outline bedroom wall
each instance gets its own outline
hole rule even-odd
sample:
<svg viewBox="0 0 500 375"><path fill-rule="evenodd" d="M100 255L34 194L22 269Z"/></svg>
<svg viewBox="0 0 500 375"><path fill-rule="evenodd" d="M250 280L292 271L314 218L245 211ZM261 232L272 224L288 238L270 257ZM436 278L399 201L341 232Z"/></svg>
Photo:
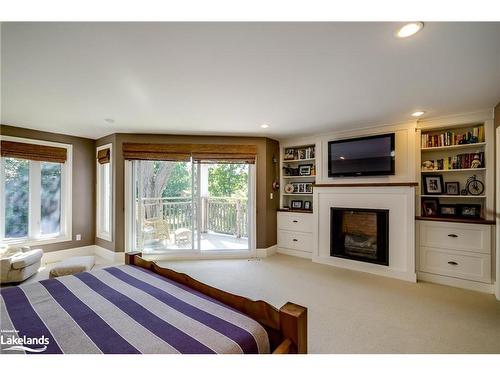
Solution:
<svg viewBox="0 0 500 375"><path fill-rule="evenodd" d="M72 197L72 232L73 240L59 243L37 246L47 252L86 246L94 244L95 240L95 141L91 139L41 131L5 125L0 125L0 134L8 136L41 140L72 144L73 148ZM76 234L81 234L81 240L76 242L75 238Z"/></svg>
<svg viewBox="0 0 500 375"><path fill-rule="evenodd" d="M124 235L125 228L124 205L124 161L122 151L122 145L126 142L149 143L191 143L236 144L255 144L257 148L257 162L256 166L257 184L256 190L257 214L256 220L257 230L257 236L256 240L257 248L266 248L276 244L276 210L279 205L279 198L278 193L274 191L274 197L270 200L270 194L272 190L272 182L274 178L274 167L272 163L273 154L279 158L279 145L277 141L262 137L240 137L175 135L153 134L126 134L121 133L96 140L96 146L112 142L114 156L113 167L115 200L114 205L114 215L115 213L113 240L112 242L96 239L96 244L113 251L120 252L124 251L125 244Z"/></svg>

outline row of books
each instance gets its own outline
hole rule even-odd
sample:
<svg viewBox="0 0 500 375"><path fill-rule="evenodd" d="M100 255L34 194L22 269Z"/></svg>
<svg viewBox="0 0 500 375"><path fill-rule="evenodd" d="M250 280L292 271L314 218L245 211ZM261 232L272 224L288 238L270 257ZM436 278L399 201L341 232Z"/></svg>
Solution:
<svg viewBox="0 0 500 375"><path fill-rule="evenodd" d="M475 127L470 131L460 134L455 133L455 131L446 131L440 134L427 134L429 133L422 134L421 145L422 148L431 148L436 147L451 146L463 144L471 144L475 143L484 142L484 126Z"/></svg>
<svg viewBox="0 0 500 375"><path fill-rule="evenodd" d="M443 159L439 159L434 162L433 160L425 161L421 167L425 170L445 170L460 169L464 169L485 168L484 152L480 152L478 153L460 154L455 156L451 156Z"/></svg>

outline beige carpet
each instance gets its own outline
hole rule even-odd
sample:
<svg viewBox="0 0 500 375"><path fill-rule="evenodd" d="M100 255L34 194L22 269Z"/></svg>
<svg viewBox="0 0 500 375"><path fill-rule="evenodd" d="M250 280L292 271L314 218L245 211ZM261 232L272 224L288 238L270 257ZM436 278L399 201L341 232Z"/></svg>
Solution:
<svg viewBox="0 0 500 375"><path fill-rule="evenodd" d="M208 284L255 299L263 299L278 307L289 301L307 306L309 310L309 349L311 353L500 353L500 303L491 295L423 282L415 284L313 263L307 260L283 255L277 255L261 260L229 260L163 261L158 264L184 272Z"/></svg>

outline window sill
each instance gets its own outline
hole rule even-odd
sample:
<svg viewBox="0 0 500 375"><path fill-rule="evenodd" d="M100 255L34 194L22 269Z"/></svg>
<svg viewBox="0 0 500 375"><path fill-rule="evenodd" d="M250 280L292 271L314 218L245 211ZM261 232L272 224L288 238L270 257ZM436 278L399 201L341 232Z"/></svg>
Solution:
<svg viewBox="0 0 500 375"><path fill-rule="evenodd" d="M71 236L59 236L57 237L46 238L36 239L24 239L16 240L2 241L2 243L11 246L31 246L44 245L53 244L57 243L70 241L72 240Z"/></svg>
<svg viewBox="0 0 500 375"><path fill-rule="evenodd" d="M112 242L112 238L111 234L107 234L99 233L101 234L97 234L96 237L100 239L105 241Z"/></svg>

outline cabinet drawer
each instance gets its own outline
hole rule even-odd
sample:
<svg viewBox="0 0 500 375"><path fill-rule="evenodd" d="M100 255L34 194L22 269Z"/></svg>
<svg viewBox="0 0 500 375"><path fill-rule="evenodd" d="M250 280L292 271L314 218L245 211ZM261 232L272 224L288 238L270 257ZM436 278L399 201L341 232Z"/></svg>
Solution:
<svg viewBox="0 0 500 375"><path fill-rule="evenodd" d="M464 279L489 283L491 280L491 256L486 254L465 252L425 247L420 247L420 271L449 276Z"/></svg>
<svg viewBox="0 0 500 375"><path fill-rule="evenodd" d="M309 233L312 233L313 225L312 227L313 219L313 215L305 213L304 214L298 213L284 213L280 212L277 219L278 225L278 229L293 231L297 231Z"/></svg>
<svg viewBox="0 0 500 375"><path fill-rule="evenodd" d="M278 233L278 247L292 249L305 252L312 253L312 234L296 232L292 232L281 230Z"/></svg>
<svg viewBox="0 0 500 375"><path fill-rule="evenodd" d="M447 249L476 252L487 254L491 254L491 227L486 225L455 223L435 222L420 222L420 246L442 248Z"/></svg>

